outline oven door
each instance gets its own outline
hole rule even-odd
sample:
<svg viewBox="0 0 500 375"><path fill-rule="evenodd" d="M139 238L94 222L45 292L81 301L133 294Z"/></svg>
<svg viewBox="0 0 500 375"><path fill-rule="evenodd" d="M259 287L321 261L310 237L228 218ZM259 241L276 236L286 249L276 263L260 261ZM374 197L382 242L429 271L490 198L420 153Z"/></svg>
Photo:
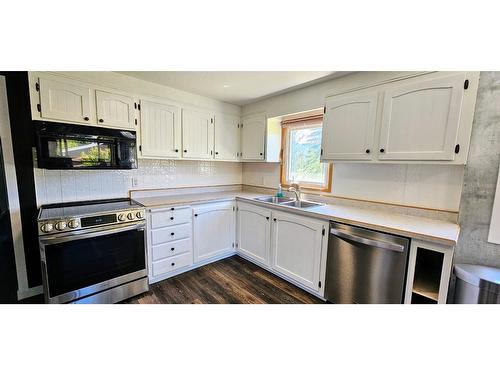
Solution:
<svg viewBox="0 0 500 375"><path fill-rule="evenodd" d="M145 223L113 225L103 230L103 228L84 230L74 233L63 233L52 236L39 237L45 300L49 303L62 303L72 301L147 276L145 237Z"/></svg>

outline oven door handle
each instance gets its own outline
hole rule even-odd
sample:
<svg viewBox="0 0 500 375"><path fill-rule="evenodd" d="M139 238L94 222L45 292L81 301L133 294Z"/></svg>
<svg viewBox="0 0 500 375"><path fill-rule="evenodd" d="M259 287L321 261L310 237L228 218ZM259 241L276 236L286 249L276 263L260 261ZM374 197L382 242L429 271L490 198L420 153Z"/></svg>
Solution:
<svg viewBox="0 0 500 375"><path fill-rule="evenodd" d="M82 233L62 233L56 236L46 237L40 237L39 239L41 244L47 245L67 242L77 240L98 237L106 235L119 233L132 230L143 231L145 230L145 223L139 223L134 225L129 225L127 224L110 229L104 230L94 230L90 232Z"/></svg>

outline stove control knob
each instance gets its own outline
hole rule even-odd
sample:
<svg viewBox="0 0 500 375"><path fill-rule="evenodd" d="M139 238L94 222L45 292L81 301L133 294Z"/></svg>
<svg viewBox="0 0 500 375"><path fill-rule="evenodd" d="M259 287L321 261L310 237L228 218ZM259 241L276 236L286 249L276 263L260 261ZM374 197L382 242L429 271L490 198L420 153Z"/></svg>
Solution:
<svg viewBox="0 0 500 375"><path fill-rule="evenodd" d="M118 217L118 221L125 221L126 219L126 215L122 213L123 214L119 214Z"/></svg>
<svg viewBox="0 0 500 375"><path fill-rule="evenodd" d="M142 211L138 211L136 214L136 216L139 220L140 219L144 218L144 213Z"/></svg>
<svg viewBox="0 0 500 375"><path fill-rule="evenodd" d="M73 219L68 222L68 227L72 229L75 229L79 227L79 223L78 221Z"/></svg>
<svg viewBox="0 0 500 375"><path fill-rule="evenodd" d="M61 221L57 223L56 222L55 228L60 231L65 230L67 226L66 222Z"/></svg>
<svg viewBox="0 0 500 375"><path fill-rule="evenodd" d="M41 225L41 231L45 233L49 233L53 231L54 229L54 228L53 224L49 223L48 223Z"/></svg>
<svg viewBox="0 0 500 375"><path fill-rule="evenodd" d="M127 214L127 218L130 220L133 220L135 217L135 215L131 212Z"/></svg>

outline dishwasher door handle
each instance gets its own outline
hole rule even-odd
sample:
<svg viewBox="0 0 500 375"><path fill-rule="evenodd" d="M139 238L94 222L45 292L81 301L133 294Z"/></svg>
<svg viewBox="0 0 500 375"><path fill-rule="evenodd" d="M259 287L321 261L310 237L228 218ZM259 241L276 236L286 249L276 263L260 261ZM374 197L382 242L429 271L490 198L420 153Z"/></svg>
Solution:
<svg viewBox="0 0 500 375"><path fill-rule="evenodd" d="M376 240L370 239L363 237L358 236L335 228L331 228L330 233L335 236L348 240L375 247L393 251L400 252L404 252L405 247L402 245Z"/></svg>

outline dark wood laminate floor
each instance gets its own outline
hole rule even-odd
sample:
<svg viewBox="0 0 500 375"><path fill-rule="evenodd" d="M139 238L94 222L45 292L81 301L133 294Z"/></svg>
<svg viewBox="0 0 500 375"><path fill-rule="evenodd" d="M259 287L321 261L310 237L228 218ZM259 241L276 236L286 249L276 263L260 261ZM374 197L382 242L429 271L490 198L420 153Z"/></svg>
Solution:
<svg viewBox="0 0 500 375"><path fill-rule="evenodd" d="M309 304L322 303L324 302L297 287L236 255L154 284L150 286L150 291L125 301L127 303L152 304L156 303L171 304L211 303L222 304L227 303L260 304L264 303L273 304Z"/></svg>

